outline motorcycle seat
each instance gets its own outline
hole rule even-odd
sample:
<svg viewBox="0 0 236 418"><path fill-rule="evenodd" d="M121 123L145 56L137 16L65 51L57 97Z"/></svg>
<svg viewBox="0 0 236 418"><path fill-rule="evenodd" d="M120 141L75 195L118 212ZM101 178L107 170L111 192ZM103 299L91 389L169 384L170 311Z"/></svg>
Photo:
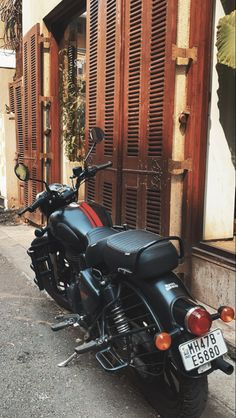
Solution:
<svg viewBox="0 0 236 418"><path fill-rule="evenodd" d="M169 272L178 266L178 254L176 248L167 238L163 238L159 235L143 230L128 230L117 235L109 237L107 240L104 256L106 264L113 271L124 271L135 275L138 279L153 278Z"/></svg>
<svg viewBox="0 0 236 418"><path fill-rule="evenodd" d="M86 234L87 244L88 244L86 252L86 263L88 267L96 267L100 266L104 264L104 251L107 239L110 236L118 233L118 231L110 227L104 226L106 227L98 227L93 229Z"/></svg>
<svg viewBox="0 0 236 418"><path fill-rule="evenodd" d="M129 230L127 231L111 234L97 242L95 246L89 245L86 252L86 260L88 260L91 267L95 266L98 259L96 259L96 252L99 251L99 265L104 264L110 272L122 272L135 275L138 279L153 278L169 272L178 266L179 260L178 254L176 248L167 238L163 238L159 235L143 230Z"/></svg>

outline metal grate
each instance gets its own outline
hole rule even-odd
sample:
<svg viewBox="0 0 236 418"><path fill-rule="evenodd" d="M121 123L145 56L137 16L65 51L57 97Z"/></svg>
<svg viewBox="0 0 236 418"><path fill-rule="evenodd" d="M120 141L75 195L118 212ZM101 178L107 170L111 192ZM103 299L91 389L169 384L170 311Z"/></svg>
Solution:
<svg viewBox="0 0 236 418"><path fill-rule="evenodd" d="M159 326L156 319L153 315L151 311L137 291L133 286L126 283L122 283L121 288L119 302L121 302L122 309L129 327L130 331L136 331L127 340L130 344L131 350L132 366L144 373L152 375L157 375L162 371L163 367L164 354L156 349L154 343L154 335L159 331ZM111 335L117 334L115 325L112 319L112 315L106 315L107 323L108 333ZM120 351L119 354L127 358L127 353ZM119 349L119 344L115 343L114 347ZM135 345L135 351L132 349Z"/></svg>

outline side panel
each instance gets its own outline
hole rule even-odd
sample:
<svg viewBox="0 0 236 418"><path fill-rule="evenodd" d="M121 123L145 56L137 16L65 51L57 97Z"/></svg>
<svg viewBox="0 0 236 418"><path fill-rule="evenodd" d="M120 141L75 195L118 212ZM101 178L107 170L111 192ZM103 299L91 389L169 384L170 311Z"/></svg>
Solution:
<svg viewBox="0 0 236 418"><path fill-rule="evenodd" d="M182 298L194 300L191 296L188 290L180 279L173 273L170 273L158 279L142 281L134 280L136 279L131 280L133 285L139 288L157 316L160 320L160 322L166 331L173 330L174 322L172 315L172 308L173 304L177 299Z"/></svg>

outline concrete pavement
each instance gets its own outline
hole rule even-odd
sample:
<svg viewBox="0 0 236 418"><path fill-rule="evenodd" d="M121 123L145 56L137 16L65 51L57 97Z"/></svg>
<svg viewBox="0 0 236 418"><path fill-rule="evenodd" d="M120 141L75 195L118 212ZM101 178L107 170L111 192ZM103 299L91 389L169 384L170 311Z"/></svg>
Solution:
<svg viewBox="0 0 236 418"><path fill-rule="evenodd" d="M81 372L79 362L75 362L67 369L68 379L67 384L76 395L82 388L79 377L81 373L86 382L89 391L92 390L92 396L95 401L96 410L84 406L84 399L78 407L83 411L84 415L76 414L68 415L69 407L68 401L62 398L62 403L64 400L65 411L61 405L59 410L54 412L52 407L45 409L45 414L33 414L37 418L43 416L58 417L67 416L67 418L82 417L94 418L113 417L135 418L142 417L154 417L153 411L145 402L141 400L136 391L128 385L124 395L119 382L112 377L110 381L94 360L89 359L88 365L83 364ZM29 317L33 316L34 321L52 321L56 310L55 304L38 291L32 284L33 273L29 266L29 258L26 253L31 241L34 237L34 228L27 225L10 226L0 225L0 254L6 257L5 266L4 280L11 281L11 275L16 275L20 272L19 290L13 290L16 298L16 291L24 297L24 291L23 284L25 279L27 284L26 290L33 293L33 298L32 311L25 313L25 318L29 315ZM209 376L209 401L206 410L201 418L231 418L235 417L235 374L228 376L218 371ZM57 345L56 350L61 353L55 361L62 360L73 351L74 343L73 332L65 330L58 334L51 334L49 326L46 344L50 346L49 351L53 357L53 344ZM115 402L115 407L109 411L109 406L107 400L107 396L115 400L114 384L118 393L122 392L122 396L125 396L125 403L117 398ZM55 378L55 390L60 392L57 369L53 367L50 371L51 365L49 361L48 370ZM24 415L6 415L6 408L3 416L0 409L0 418L22 418ZM100 390L96 395L96 391L91 382L98 382L99 377L101 379L100 384ZM42 394L39 393L39 398L46 397L43 404L45 405L48 393L44 393L42 388ZM100 396L103 401L101 405L97 402L96 396ZM25 327L29 327L26 318L23 322ZM4 396L12 396L13 401L14 394L5 393ZM23 359L28 358L28 354L22 353ZM24 416L24 418L32 417L28 412ZM69 401L73 399L72 394L69 393ZM41 316L41 307L42 307L43 320ZM47 358L44 358L44 363L47 363ZM87 368L88 378L86 376L86 366ZM52 391L52 383L50 379L50 385ZM17 327L20 322L16 321ZM15 269L16 273L11 273ZM32 339L37 338L32 335ZM102 394L107 394L104 398ZM91 379L90 384L88 379Z"/></svg>

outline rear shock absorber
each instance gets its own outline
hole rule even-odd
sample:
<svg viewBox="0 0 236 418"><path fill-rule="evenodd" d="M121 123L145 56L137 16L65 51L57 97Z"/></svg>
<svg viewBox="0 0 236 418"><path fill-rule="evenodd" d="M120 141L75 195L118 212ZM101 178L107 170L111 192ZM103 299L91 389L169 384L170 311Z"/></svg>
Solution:
<svg viewBox="0 0 236 418"><path fill-rule="evenodd" d="M112 318L116 327L117 331L119 334L124 333L129 331L130 329L128 322L123 309L119 301L118 302L114 308L112 309L111 310Z"/></svg>
<svg viewBox="0 0 236 418"><path fill-rule="evenodd" d="M130 330L129 324L121 303L118 295L119 291L117 293L117 287L113 285L109 284L104 290L104 295L106 302L110 305L109 309L109 313L108 320L112 321L112 326L110 323L109 325L112 330L112 333L116 333L118 334L122 334ZM121 346L122 350L127 350L127 340L125 337L120 339L122 343Z"/></svg>

